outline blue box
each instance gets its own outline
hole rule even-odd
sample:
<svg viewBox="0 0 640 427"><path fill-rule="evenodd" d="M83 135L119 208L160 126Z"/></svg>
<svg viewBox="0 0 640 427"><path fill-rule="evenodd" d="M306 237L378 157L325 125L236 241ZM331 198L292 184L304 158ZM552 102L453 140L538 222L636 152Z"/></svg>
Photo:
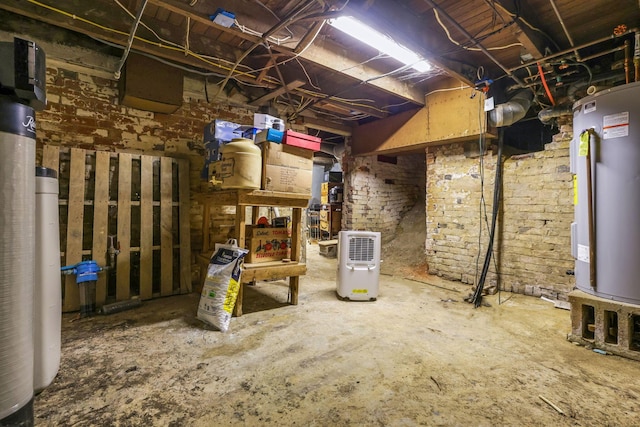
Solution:
<svg viewBox="0 0 640 427"><path fill-rule="evenodd" d="M247 125L243 126L240 126L238 129L239 132L241 137L247 139L254 140L257 130L255 127Z"/></svg>
<svg viewBox="0 0 640 427"><path fill-rule="evenodd" d="M217 24L227 28L229 28L233 26L235 22L235 14L231 12L225 10L219 7L214 14L210 16L210 20Z"/></svg>
<svg viewBox="0 0 640 427"><path fill-rule="evenodd" d="M270 142L281 143L284 137L284 132L275 129L269 128L271 129L266 129L259 132L256 136L255 142L258 143L268 141Z"/></svg>

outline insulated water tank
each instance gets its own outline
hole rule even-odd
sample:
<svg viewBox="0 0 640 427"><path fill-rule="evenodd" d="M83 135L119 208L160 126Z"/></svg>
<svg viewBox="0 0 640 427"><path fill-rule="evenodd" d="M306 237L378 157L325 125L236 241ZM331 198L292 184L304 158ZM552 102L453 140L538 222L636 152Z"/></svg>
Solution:
<svg viewBox="0 0 640 427"><path fill-rule="evenodd" d="M571 171L576 174L575 221L572 225L572 254L576 259L575 265L576 285L581 290L600 297L640 305L640 92L640 82L607 89L582 99L574 104L573 139L571 145ZM588 172L591 176L592 228L589 224ZM588 144L584 143L581 151L580 134L588 130L590 136ZM590 145L590 168L584 149Z"/></svg>
<svg viewBox="0 0 640 427"><path fill-rule="evenodd" d="M61 314L62 310L60 260L58 197L58 182L56 170L41 167L36 167L36 246L35 269L34 308L34 391L39 392L51 384L57 373L59 368L61 354Z"/></svg>
<svg viewBox="0 0 640 427"><path fill-rule="evenodd" d="M33 298L35 243L35 120L34 109L16 102L3 95L0 99L0 426L16 425L33 420L33 329Z"/></svg>

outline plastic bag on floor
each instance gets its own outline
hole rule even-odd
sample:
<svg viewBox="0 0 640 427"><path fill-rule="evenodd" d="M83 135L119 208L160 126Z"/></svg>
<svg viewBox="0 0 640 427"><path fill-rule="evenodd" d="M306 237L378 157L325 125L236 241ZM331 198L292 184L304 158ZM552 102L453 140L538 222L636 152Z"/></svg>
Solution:
<svg viewBox="0 0 640 427"><path fill-rule="evenodd" d="M228 330L229 325L241 282L242 260L248 251L237 247L232 244L223 244L218 247L211 258L201 296L197 313L197 318L215 327L224 332Z"/></svg>

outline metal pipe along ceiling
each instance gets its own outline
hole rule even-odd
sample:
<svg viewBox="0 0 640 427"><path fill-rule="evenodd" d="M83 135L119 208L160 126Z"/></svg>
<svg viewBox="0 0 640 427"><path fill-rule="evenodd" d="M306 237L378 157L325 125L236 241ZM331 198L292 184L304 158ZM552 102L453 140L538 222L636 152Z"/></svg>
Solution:
<svg viewBox="0 0 640 427"><path fill-rule="evenodd" d="M510 72L537 64L538 61L545 61L559 57L578 50L598 44L606 41L623 37L633 33L635 33L639 30L637 28L633 28L621 34L617 35L613 34L608 36L597 39L596 40L579 45L572 48L566 49L544 57L539 59L528 62L509 69Z"/></svg>
<svg viewBox="0 0 640 427"><path fill-rule="evenodd" d="M455 20L450 16L433 1L431 0L423 0L428 4L435 9L449 21L456 29L462 33L471 41L493 62L499 67L513 80L520 85L523 89L525 86L524 82L512 73L510 69L507 68L503 65L467 31Z"/></svg>
<svg viewBox="0 0 640 427"><path fill-rule="evenodd" d="M558 19L570 45L573 48L575 45L573 40L557 7L555 0L550 0L550 3ZM578 51L574 50L576 57L577 60L580 61L580 57Z"/></svg>

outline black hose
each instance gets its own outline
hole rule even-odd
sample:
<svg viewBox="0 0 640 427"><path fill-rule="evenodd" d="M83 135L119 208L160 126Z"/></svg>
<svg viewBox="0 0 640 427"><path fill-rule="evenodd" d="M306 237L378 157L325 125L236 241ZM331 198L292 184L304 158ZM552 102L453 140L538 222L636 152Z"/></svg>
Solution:
<svg viewBox="0 0 640 427"><path fill-rule="evenodd" d="M499 132L496 170L494 182L494 188L492 212L492 219L488 245L481 274L471 301L476 308L480 306L482 301L482 294L491 259L493 248L497 218L499 209L499 205L502 182L502 155L504 136L504 130L502 127Z"/></svg>

